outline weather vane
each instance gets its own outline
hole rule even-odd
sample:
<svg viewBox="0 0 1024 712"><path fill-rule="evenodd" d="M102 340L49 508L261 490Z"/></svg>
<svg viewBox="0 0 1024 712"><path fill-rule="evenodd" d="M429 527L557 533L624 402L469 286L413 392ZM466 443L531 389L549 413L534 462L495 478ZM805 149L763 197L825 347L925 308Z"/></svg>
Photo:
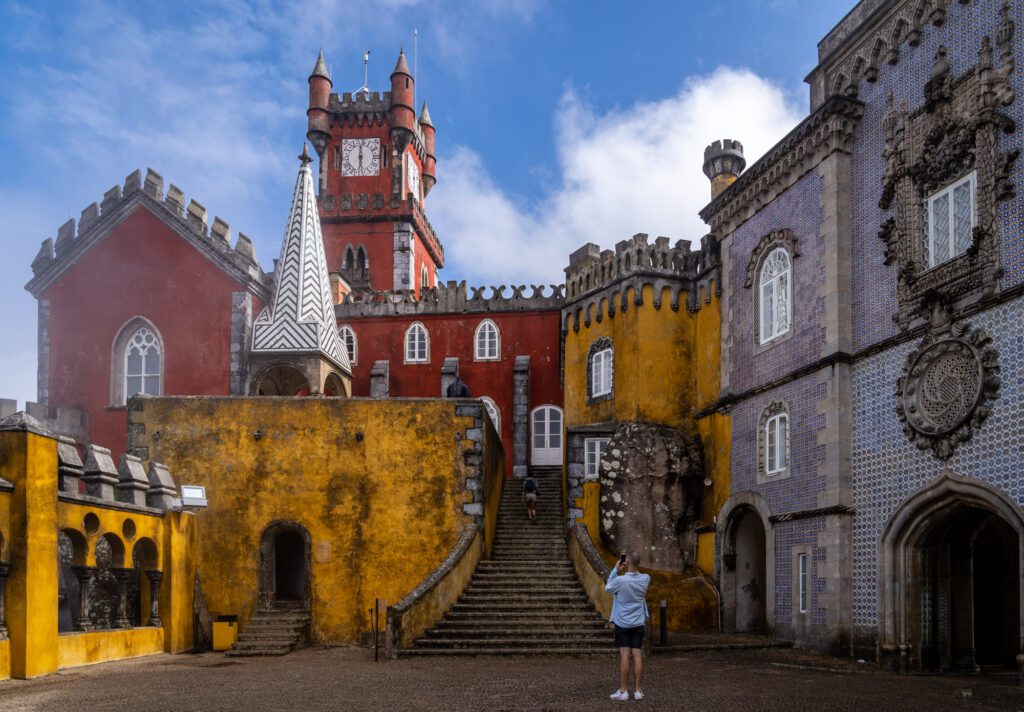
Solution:
<svg viewBox="0 0 1024 712"><path fill-rule="evenodd" d="M370 90L368 84L368 63L371 50L367 49L364 53L364 83L354 94L364 93L369 97Z"/></svg>

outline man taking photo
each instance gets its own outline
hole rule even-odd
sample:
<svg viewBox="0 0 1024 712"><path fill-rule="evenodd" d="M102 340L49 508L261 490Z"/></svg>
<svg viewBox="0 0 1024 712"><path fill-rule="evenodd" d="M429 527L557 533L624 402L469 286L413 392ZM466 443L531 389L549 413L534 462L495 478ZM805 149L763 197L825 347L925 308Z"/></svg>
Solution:
<svg viewBox="0 0 1024 712"><path fill-rule="evenodd" d="M629 665L631 656L633 661L635 686L634 699L641 700L645 697L641 689L641 682L643 669L642 650L645 628L645 620L648 614L645 597L650 581L650 576L639 572L640 555L636 551L623 555L611 572L605 586L605 591L616 596L612 611L611 621L615 626L615 642L620 652L620 685L617 691L609 696L612 700L623 701L629 699L628 686Z"/></svg>

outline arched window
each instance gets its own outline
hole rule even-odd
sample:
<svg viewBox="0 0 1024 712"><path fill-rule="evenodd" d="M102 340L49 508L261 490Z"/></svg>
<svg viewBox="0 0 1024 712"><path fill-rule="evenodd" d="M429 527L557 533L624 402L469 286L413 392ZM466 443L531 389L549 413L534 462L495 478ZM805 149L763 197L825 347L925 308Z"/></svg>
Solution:
<svg viewBox="0 0 1024 712"><path fill-rule="evenodd" d="M358 348L357 337L352 327L346 324L339 329L339 335L343 344L346 349L350 364L354 366L357 362Z"/></svg>
<svg viewBox="0 0 1024 712"><path fill-rule="evenodd" d="M429 360L429 339L427 331L423 325L417 322L410 326L405 335L405 363L427 363Z"/></svg>
<svg viewBox="0 0 1024 712"><path fill-rule="evenodd" d="M498 360L499 356L499 334L498 329L495 323L489 319L485 319L478 326L476 330L474 339L475 347L475 360Z"/></svg>
<svg viewBox="0 0 1024 712"><path fill-rule="evenodd" d="M368 268L368 260L365 249L361 246L360 246L357 253L357 265L360 269L364 269Z"/></svg>
<svg viewBox="0 0 1024 712"><path fill-rule="evenodd" d="M111 356L111 404L117 406L125 405L128 399L136 394L159 395L163 392L162 376L164 368L162 339L154 326L147 320L141 317L130 319L122 328L114 341Z"/></svg>
<svg viewBox="0 0 1024 712"><path fill-rule="evenodd" d="M501 419L500 412L495 402L490 397L482 396L481 398L498 434L499 438L501 437Z"/></svg>
<svg viewBox="0 0 1024 712"><path fill-rule="evenodd" d="M780 247L770 252L762 264L759 277L760 327L760 344L763 345L789 332L791 321L791 262L787 251Z"/></svg>
<svg viewBox="0 0 1024 712"><path fill-rule="evenodd" d="M355 264L355 259L353 251L350 245L346 249L344 263L344 269L352 269Z"/></svg>
<svg viewBox="0 0 1024 712"><path fill-rule="evenodd" d="M588 402L593 403L612 398L614 387L614 353L611 339L607 337L600 337L591 344L588 354L587 367L587 388Z"/></svg>
<svg viewBox="0 0 1024 712"><path fill-rule="evenodd" d="M760 421L759 443L760 447L760 471L764 476L776 477L788 473L790 444L788 416L787 406L781 402L772 402L762 413Z"/></svg>

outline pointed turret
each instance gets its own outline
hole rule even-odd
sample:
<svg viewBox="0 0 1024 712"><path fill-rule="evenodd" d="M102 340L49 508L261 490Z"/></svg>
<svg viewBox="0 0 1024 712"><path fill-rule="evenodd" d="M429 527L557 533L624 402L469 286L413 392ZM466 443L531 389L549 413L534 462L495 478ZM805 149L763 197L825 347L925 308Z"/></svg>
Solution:
<svg viewBox="0 0 1024 712"><path fill-rule="evenodd" d="M429 112L426 101L424 101L420 113L419 123L423 136L425 155L425 159L423 163L423 192L425 197L436 182L435 134L435 130Z"/></svg>
<svg viewBox="0 0 1024 712"><path fill-rule="evenodd" d="M307 111L307 137L322 160L324 151L329 140L329 115L328 111L332 82L328 73L322 48L312 72L308 79L309 85L309 107Z"/></svg>
<svg viewBox="0 0 1024 712"><path fill-rule="evenodd" d="M343 395L350 390L351 365L338 335L311 167L312 159L304 143L298 176L279 260L273 297L254 323L250 361L253 367L252 393L265 395L331 394Z"/></svg>
<svg viewBox="0 0 1024 712"><path fill-rule="evenodd" d="M404 148L415 133L416 118L413 100L414 79L410 73L403 49L400 53L394 70L391 75L391 97L390 120L393 141L400 151Z"/></svg>

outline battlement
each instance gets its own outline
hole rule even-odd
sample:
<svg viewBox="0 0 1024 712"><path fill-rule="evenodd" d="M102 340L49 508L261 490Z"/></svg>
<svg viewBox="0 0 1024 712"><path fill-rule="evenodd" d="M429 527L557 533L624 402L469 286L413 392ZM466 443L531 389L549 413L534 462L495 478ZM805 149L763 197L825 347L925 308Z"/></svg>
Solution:
<svg viewBox="0 0 1024 712"><path fill-rule="evenodd" d="M409 194L402 200L394 196L387 196L383 193L360 193L344 192L337 195L323 194L317 198L320 208L321 221L325 224L366 221L368 212L376 213L374 219L380 219L379 215L402 221L411 218L418 235L430 252L439 267L444 265L444 248L426 214L422 205Z"/></svg>
<svg viewBox="0 0 1024 712"><path fill-rule="evenodd" d="M45 239L31 265L34 277L25 287L37 296L66 265L70 264L99 236L114 225L114 216L128 206L143 202L161 210L160 214L180 233L206 248L208 254L241 278L252 282L262 291L269 283L257 260L252 240L240 232L232 247L230 225L217 215L209 225L207 208L193 198L186 204L183 191L172 183L164 194L164 178L150 167L143 178L141 171L136 170L127 176L123 186L116 185L105 192L101 201L92 203L82 210L78 222L72 217L58 229L57 238Z"/></svg>
<svg viewBox="0 0 1024 712"><path fill-rule="evenodd" d="M571 254L569 266L565 269L568 300L572 301L603 289L625 278L640 274L687 280L697 279L719 265L719 245L711 234L702 238L700 251L692 251L690 241L678 240L671 248L669 237L658 237L653 244L649 244L647 234L638 233L630 239L618 242L613 250L601 250L597 244L588 243Z"/></svg>
<svg viewBox="0 0 1024 712"><path fill-rule="evenodd" d="M0 432L27 432L53 439L57 444L57 486L60 499L88 504L102 504L105 508L126 509L142 513L149 512L156 514L171 509L178 491L167 466L151 460L147 469L140 458L130 454L121 454L117 465L109 449L52 431L43 422L23 410L0 417ZM4 400L0 402L5 407L12 401Z"/></svg>
<svg viewBox="0 0 1024 712"><path fill-rule="evenodd" d="M738 140L728 139L715 141L705 148L704 153L703 171L708 178L712 178L722 174L729 174L738 176L743 170L746 164L743 152L743 146Z"/></svg>
<svg viewBox="0 0 1024 712"><path fill-rule="evenodd" d="M418 300L413 290L376 291L368 290L350 293L335 308L336 317L340 320L356 317L436 314L506 312L559 310L565 302L565 294L563 285L524 285L480 287L467 288L466 282L448 281L446 285L421 289L421 296Z"/></svg>

